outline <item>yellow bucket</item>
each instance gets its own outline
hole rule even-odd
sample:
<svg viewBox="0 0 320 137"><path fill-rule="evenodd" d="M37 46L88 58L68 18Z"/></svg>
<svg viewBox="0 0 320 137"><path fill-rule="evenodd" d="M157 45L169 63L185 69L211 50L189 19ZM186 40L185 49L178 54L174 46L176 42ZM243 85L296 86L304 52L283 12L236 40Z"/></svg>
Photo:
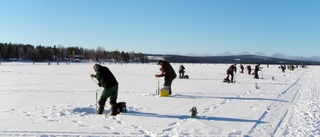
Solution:
<svg viewBox="0 0 320 137"><path fill-rule="evenodd" d="M161 89L159 94L161 98L162 97L168 97L169 95L169 90L164 88L162 89Z"/></svg>

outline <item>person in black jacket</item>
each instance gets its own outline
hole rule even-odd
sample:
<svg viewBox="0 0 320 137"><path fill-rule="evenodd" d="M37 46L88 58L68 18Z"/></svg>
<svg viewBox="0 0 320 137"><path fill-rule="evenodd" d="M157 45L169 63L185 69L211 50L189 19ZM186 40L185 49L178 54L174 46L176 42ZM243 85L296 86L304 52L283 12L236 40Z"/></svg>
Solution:
<svg viewBox="0 0 320 137"><path fill-rule="evenodd" d="M248 75L251 75L251 66L249 64L247 67Z"/></svg>
<svg viewBox="0 0 320 137"><path fill-rule="evenodd" d="M97 111L97 114L101 114L103 113L105 104L107 100L107 98L110 98L110 102L111 108L110 114L111 116L115 116L118 114L117 107L118 86L118 83L115 77L112 73L107 67L99 65L100 64L95 64L93 67L94 71L95 69L96 74L91 74L91 78L95 77L98 81L98 85L99 87L103 87L104 89L98 103L99 105L99 107Z"/></svg>
<svg viewBox="0 0 320 137"><path fill-rule="evenodd" d="M155 77L164 77L164 86L168 86L169 88L169 96L170 94L171 96L172 92L171 88L172 82L177 76L174 70L170 64L169 62L163 60L159 60L157 64L161 66L160 71L161 69L161 73L160 74L156 74Z"/></svg>
<svg viewBox="0 0 320 137"><path fill-rule="evenodd" d="M183 65L180 65L179 70L179 78L182 78L180 79L184 78L185 68Z"/></svg>
<svg viewBox="0 0 320 137"><path fill-rule="evenodd" d="M258 72L259 70L260 72L260 64L258 64L255 66L254 73L254 77L255 79L259 79Z"/></svg>
<svg viewBox="0 0 320 137"><path fill-rule="evenodd" d="M241 69L240 73L244 73L244 67L241 63L240 65L240 69Z"/></svg>
<svg viewBox="0 0 320 137"><path fill-rule="evenodd" d="M225 79L229 79L229 75L231 75L231 79L230 82L233 83L234 83L234 73L233 72L237 73L235 72L237 71L236 64L235 63L233 64L228 68L226 72L227 74L227 78Z"/></svg>

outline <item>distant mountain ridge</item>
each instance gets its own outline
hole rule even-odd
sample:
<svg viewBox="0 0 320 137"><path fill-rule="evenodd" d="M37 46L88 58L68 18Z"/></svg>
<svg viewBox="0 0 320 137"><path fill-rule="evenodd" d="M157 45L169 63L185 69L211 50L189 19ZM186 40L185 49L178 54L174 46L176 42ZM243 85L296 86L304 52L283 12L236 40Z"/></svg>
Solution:
<svg viewBox="0 0 320 137"><path fill-rule="evenodd" d="M294 64L315 65L320 65L320 61L308 60L307 58L301 59L294 59L280 58L263 56L255 55L235 55L215 56L191 56L175 55L171 55L151 54L147 54L144 56L147 56L149 61L155 61L161 59L163 59L173 63L232 63L253 64Z"/></svg>

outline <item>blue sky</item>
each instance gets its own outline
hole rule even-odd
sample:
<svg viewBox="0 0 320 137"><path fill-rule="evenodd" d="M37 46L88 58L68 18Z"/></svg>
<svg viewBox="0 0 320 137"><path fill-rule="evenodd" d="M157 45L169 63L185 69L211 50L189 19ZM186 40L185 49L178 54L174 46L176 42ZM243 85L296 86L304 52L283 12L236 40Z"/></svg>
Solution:
<svg viewBox="0 0 320 137"><path fill-rule="evenodd" d="M103 46L106 50L132 51L145 53L160 54L199 55L220 55L228 52L232 54L241 54L245 53L271 56L278 53L290 56L319 56L320 42L320 0L314 0L199 0L0 0L0 42L6 42L48 46L59 45L67 47L76 46L91 49L96 49Z"/></svg>

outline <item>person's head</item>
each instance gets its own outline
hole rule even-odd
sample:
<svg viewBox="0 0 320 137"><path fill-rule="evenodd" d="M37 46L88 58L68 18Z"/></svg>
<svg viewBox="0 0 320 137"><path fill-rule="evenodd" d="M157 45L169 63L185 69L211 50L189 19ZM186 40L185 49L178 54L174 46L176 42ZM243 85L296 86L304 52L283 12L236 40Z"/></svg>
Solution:
<svg viewBox="0 0 320 137"><path fill-rule="evenodd" d="M163 60L160 60L157 62L157 66L158 65L162 66Z"/></svg>
<svg viewBox="0 0 320 137"><path fill-rule="evenodd" d="M95 64L94 66L93 64L93 69L96 71L100 65L99 64Z"/></svg>

